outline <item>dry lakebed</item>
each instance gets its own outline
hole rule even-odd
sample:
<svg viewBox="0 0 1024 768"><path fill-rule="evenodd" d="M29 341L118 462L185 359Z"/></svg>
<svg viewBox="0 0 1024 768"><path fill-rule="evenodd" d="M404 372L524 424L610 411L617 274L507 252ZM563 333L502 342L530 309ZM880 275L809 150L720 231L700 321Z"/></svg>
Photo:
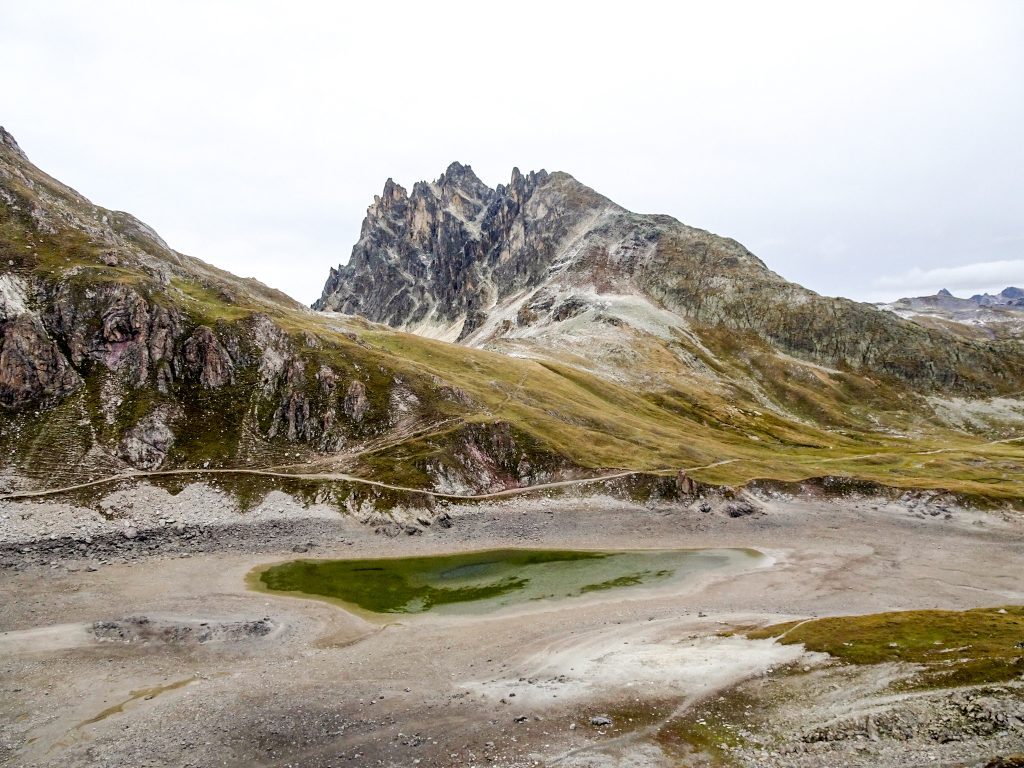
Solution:
<svg viewBox="0 0 1024 768"><path fill-rule="evenodd" d="M509 766L1008 766L1024 746L1024 523L1015 513L929 507L928 500L756 498L756 512L739 518L675 504L640 505L603 497L520 498L472 506L449 506L396 536L373 521L300 504L277 492L245 515L228 511L218 492L198 484L175 496L143 484L110 498L105 515L64 502L4 502L0 508L0 763L23 766Z"/></svg>

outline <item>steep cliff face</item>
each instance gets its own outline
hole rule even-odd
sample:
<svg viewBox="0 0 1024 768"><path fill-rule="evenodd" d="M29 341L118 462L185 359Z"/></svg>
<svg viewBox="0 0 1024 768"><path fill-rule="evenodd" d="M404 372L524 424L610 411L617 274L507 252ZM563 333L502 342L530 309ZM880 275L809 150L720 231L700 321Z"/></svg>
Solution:
<svg viewBox="0 0 1024 768"><path fill-rule="evenodd" d="M313 308L359 315L391 325L461 339L477 329L495 305L524 289L540 285L565 240L585 221L591 219L601 210L615 206L563 174L531 173L524 176L515 168L508 186L490 189L477 178L470 167L454 162L436 182L417 182L410 193L390 179L369 209L349 264L331 270L323 295Z"/></svg>
<svg viewBox="0 0 1024 768"><path fill-rule="evenodd" d="M434 183L417 182L410 195L390 180L369 210L349 263L332 271L315 308L357 314L409 331L481 347L539 357L575 355L601 371L626 376L641 363L629 350L649 345L675 359L671 374L698 375L724 333L739 343L816 364L896 380L920 390L950 389L982 394L1019 390L1024 382L1024 350L1018 345L968 340L903 320L869 305L824 297L780 278L738 242L687 226L667 216L638 215L625 210L563 173L513 173L510 184L491 191L466 167L455 163Z"/></svg>

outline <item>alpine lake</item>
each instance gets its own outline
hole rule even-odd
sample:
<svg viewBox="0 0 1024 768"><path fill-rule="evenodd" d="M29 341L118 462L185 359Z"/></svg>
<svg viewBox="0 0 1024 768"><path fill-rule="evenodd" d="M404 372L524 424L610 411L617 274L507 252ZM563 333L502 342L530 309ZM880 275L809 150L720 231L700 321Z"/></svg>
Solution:
<svg viewBox="0 0 1024 768"><path fill-rule="evenodd" d="M250 584L263 591L328 600L370 614L415 614L420 613L477 614L495 611L510 606L581 598L635 590L643 586L669 590L710 572L747 570L767 563L769 558L755 549L704 549L608 551L505 549L430 556L365 559L298 559L261 568L250 574Z"/></svg>

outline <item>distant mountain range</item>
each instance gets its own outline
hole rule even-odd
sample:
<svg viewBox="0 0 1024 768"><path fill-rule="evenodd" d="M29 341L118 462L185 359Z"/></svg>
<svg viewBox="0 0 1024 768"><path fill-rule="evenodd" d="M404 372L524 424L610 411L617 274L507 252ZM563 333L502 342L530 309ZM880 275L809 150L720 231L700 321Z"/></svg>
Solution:
<svg viewBox="0 0 1024 768"><path fill-rule="evenodd" d="M898 300L913 302L926 302L933 298L941 300L951 299L970 302L979 306L1024 306L1024 290L1016 287L1007 287L997 294L976 294L966 299L959 299L946 289L942 289L933 296L927 296Z"/></svg>
<svg viewBox="0 0 1024 768"><path fill-rule="evenodd" d="M1003 338L1024 338L1024 288L1008 287L997 294L976 294L968 298L958 298L944 288L934 295L900 299L890 303L879 303L880 307L901 316L931 327L940 327L963 337L992 339Z"/></svg>

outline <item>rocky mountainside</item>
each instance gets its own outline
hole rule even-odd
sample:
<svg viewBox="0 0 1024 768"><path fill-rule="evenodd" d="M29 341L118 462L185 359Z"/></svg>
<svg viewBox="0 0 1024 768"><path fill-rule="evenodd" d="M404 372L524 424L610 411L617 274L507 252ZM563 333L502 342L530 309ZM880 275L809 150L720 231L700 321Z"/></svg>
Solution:
<svg viewBox="0 0 1024 768"><path fill-rule="evenodd" d="M1008 287L997 294L976 294L968 298L959 298L944 289L933 295L909 298L902 298L890 303L880 303L878 307L926 326L940 328L967 338L988 339L1024 338L1024 290L1016 287Z"/></svg>
<svg viewBox="0 0 1024 768"><path fill-rule="evenodd" d="M101 208L33 166L8 132L0 132L0 451L8 487L32 486L59 477L65 484L133 469L256 466L297 462L314 454L344 455L347 448L397 435L419 420L427 423L467 411L455 389L428 373L408 370L386 353L368 349L355 332L367 324L324 323L307 308L253 280L238 278L169 248L155 232L128 214Z"/></svg>
<svg viewBox="0 0 1024 768"><path fill-rule="evenodd" d="M466 167L454 166L435 185L418 185L411 196L392 183L372 208L352 264L335 274L323 305L370 318L312 310L253 280L239 278L170 248L152 229L126 213L103 209L35 167L9 134L0 129L0 495L99 483L150 482L175 490L197 480L220 487L245 505L274 489L343 506L392 506L419 493L474 494L611 474L627 476L598 488L633 495L696 493L699 487L837 476L901 487L944 489L991 500L1024 498L1024 468L1010 438L1016 433L1016 401L983 407L964 420L960 401L937 405L923 390L941 381L970 392L998 392L1020 381L1019 357L997 364L997 346L959 341L870 308L815 297L773 275L742 247L667 219L632 215L563 174L515 174L509 187L489 191ZM946 351L926 360L920 350L882 358L863 338L834 341L814 331L824 307L851 313L884 337L874 345L945 343ZM377 325L374 321L464 342L454 344ZM812 362L846 358L834 368ZM770 287L771 302L754 301Z"/></svg>
<svg viewBox="0 0 1024 768"><path fill-rule="evenodd" d="M1017 345L977 343L895 317L870 305L821 296L781 278L739 243L683 224L667 216L638 215L621 208L564 173L513 173L509 185L490 190L468 167L454 162L435 183L417 182L410 193L390 180L368 211L349 263L331 271L317 308L358 315L422 335L535 357L577 355L606 375L650 368L630 353L639 346L656 350L672 376L711 376L722 339L818 365L899 381L921 391L943 389L981 395L1020 390L1024 385L1024 349Z"/></svg>

